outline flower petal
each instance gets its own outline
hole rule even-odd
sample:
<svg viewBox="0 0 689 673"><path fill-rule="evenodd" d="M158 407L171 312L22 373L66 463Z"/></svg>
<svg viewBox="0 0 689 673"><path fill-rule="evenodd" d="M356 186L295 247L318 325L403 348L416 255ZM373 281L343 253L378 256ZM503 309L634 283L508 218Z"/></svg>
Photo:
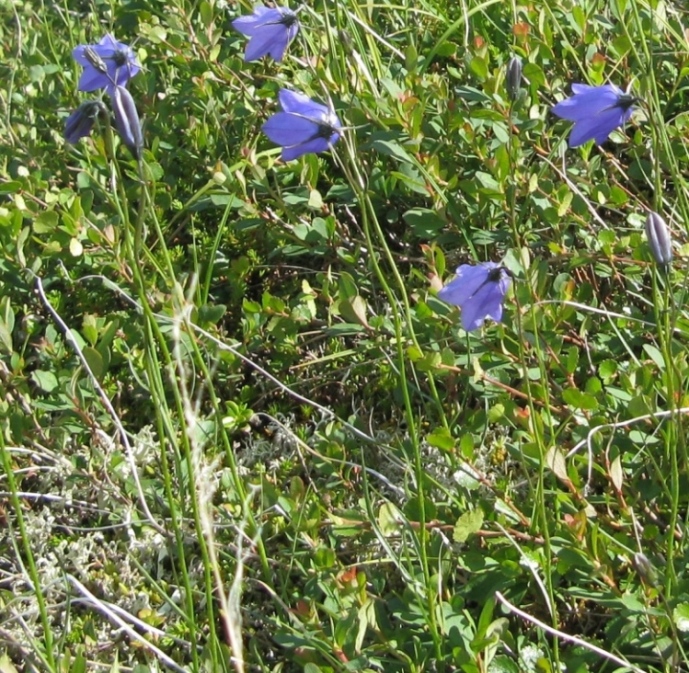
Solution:
<svg viewBox="0 0 689 673"><path fill-rule="evenodd" d="M74 59L85 68L79 81L79 91L92 91L98 89L111 87L113 84L124 85L141 70L140 66L132 49L123 43L117 41L111 34L106 34L97 45L78 45L72 52ZM92 61L94 53L99 58L105 66L107 73L95 67ZM90 59L87 50L91 50L93 53Z"/></svg>
<svg viewBox="0 0 689 673"><path fill-rule="evenodd" d="M625 93L615 85L609 84L595 87L583 84L573 84L572 89L574 93L571 97L560 102L552 108L552 112L560 117L575 122L569 141L570 147L576 147L592 139L599 144L605 142L612 131L627 122L633 114L633 105L636 100L633 95Z"/></svg>
<svg viewBox="0 0 689 673"><path fill-rule="evenodd" d="M314 139L319 133L319 125L315 122L300 116L284 112L278 112L265 122L262 127L263 132L267 135L269 139L279 145L288 146L297 145Z"/></svg>
<svg viewBox="0 0 689 673"><path fill-rule="evenodd" d="M257 6L252 15L240 17L234 20L232 24L235 29L251 38L245 53L245 61L254 61L265 55L270 55L277 61L282 60L286 49L298 32L299 24L296 14L288 8L268 8L261 6Z"/></svg>
<svg viewBox="0 0 689 673"><path fill-rule="evenodd" d="M246 36L253 36L256 32L258 28L259 32L263 24L260 24L258 18L252 15L247 16L242 16L235 19L231 22L232 28Z"/></svg>
<svg viewBox="0 0 689 673"><path fill-rule="evenodd" d="M341 122L333 110L327 106L316 102L308 98L304 94L286 89L282 89L279 93L280 104L284 111L307 118L322 127L332 129L335 136L335 130L341 129ZM338 133L336 138L331 137L331 143L335 142L340 138Z"/></svg>
<svg viewBox="0 0 689 673"><path fill-rule="evenodd" d="M572 83L572 90L575 95L582 94L597 88L597 87L590 85L578 83Z"/></svg>
<svg viewBox="0 0 689 673"><path fill-rule="evenodd" d="M284 30L282 34L273 43L268 52L268 53L274 60L278 62L282 61L285 52L290 42L288 31Z"/></svg>
<svg viewBox="0 0 689 673"><path fill-rule="evenodd" d="M330 148L330 143L328 139L320 137L298 145L290 147L284 147L282 151L281 158L285 161L290 161L308 153L320 153L326 151Z"/></svg>
<svg viewBox="0 0 689 673"><path fill-rule="evenodd" d="M280 25L283 17L280 10L263 7L256 7L253 14L239 17L232 22L233 28L245 35L252 36L260 34L264 28L269 27Z"/></svg>
<svg viewBox="0 0 689 673"><path fill-rule="evenodd" d="M118 86L125 86L131 78L135 76L141 69L136 63L127 62L125 65L118 67L116 65L111 73L110 63L108 66L108 71Z"/></svg>
<svg viewBox="0 0 689 673"><path fill-rule="evenodd" d="M497 322L501 322L502 318L503 306L502 304L504 295L497 291L495 284L492 288L481 291L477 297L462 307L461 318L463 328L467 331L472 331L481 327L487 318L491 318Z"/></svg>
<svg viewBox="0 0 689 673"><path fill-rule="evenodd" d="M81 65L85 66L89 66L90 64L84 53L87 45L79 45L73 49L72 53L72 57Z"/></svg>
<svg viewBox="0 0 689 673"><path fill-rule="evenodd" d="M120 50L129 51L129 47L123 43L116 40L112 34L107 33L94 48L99 55L104 58L108 55L112 56L116 51Z"/></svg>
<svg viewBox="0 0 689 673"><path fill-rule="evenodd" d="M279 61L287 46L287 32L284 26L280 25L261 26L261 33L258 32L252 37L247 45L244 58L246 62L256 60L268 54L277 46L279 51L280 47L282 50Z"/></svg>
<svg viewBox="0 0 689 673"><path fill-rule="evenodd" d="M286 112L297 114L319 121L330 112L329 108L312 100L305 94L287 89L280 89L278 96L281 107Z"/></svg>
<svg viewBox="0 0 689 673"><path fill-rule="evenodd" d="M452 304L457 306L461 306L471 298L488 279L490 271L498 267L497 263L487 262L476 266L472 265L462 265L457 268L456 273L456 278L448 284L443 287L438 293L438 297L447 303Z"/></svg>
<svg viewBox="0 0 689 673"><path fill-rule="evenodd" d="M462 324L465 330L470 331L482 326L486 318L490 317L497 322L502 321L503 301L510 284L510 278L504 270L500 270L500 277L496 280L490 280L479 288L471 298L465 302L462 308Z"/></svg>
<svg viewBox="0 0 689 673"><path fill-rule="evenodd" d="M111 85L111 81L107 75L99 72L93 68L88 68L83 71L78 84L78 90L84 92L88 92L100 89L106 88Z"/></svg>
<svg viewBox="0 0 689 673"><path fill-rule="evenodd" d="M491 262L486 262L478 265L461 265L457 270L457 277L439 291L438 297L448 303L458 305L461 309L461 316L463 328L468 332L481 327L488 316L498 322L502 319L504 297L508 290L511 282L510 276L505 268Z"/></svg>
<svg viewBox="0 0 689 673"><path fill-rule="evenodd" d="M573 90L577 91L575 95L560 102L552 108L552 112L559 117L575 122L593 116L606 109L616 107L623 92L613 85L605 85L597 87L590 87L586 85L573 85Z"/></svg>
<svg viewBox="0 0 689 673"><path fill-rule="evenodd" d="M283 89L279 93L279 98L283 111L277 113L264 123L262 129L269 139L283 147L283 159L290 160L310 152L324 152L339 140L341 124L335 112L328 107L313 101L302 93Z"/></svg>
<svg viewBox="0 0 689 673"><path fill-rule="evenodd" d="M298 21L294 21L288 28L288 44L292 42L296 36L299 30L300 25Z"/></svg>
<svg viewBox="0 0 689 673"><path fill-rule="evenodd" d="M588 119L583 120L576 123L569 138L569 147L576 147L592 139L599 145L604 143L614 129L620 126L624 123L624 110L617 108L612 108L596 115Z"/></svg>

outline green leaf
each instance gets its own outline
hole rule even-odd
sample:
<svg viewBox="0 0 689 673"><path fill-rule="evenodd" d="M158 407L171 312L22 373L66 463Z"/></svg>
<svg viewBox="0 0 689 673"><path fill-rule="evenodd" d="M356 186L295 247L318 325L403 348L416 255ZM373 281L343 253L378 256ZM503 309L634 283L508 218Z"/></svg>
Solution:
<svg viewBox="0 0 689 673"><path fill-rule="evenodd" d="M504 405L500 403L497 403L489 409L487 416L488 416L488 420L491 424L499 421L503 417L505 413L505 409Z"/></svg>
<svg viewBox="0 0 689 673"><path fill-rule="evenodd" d="M17 669L10 660L8 654L2 654L0 657L0 673L18 673Z"/></svg>
<svg viewBox="0 0 689 673"><path fill-rule="evenodd" d="M367 307L365 299L359 295L357 295L349 299L339 302L339 309L343 318L352 323L358 323L367 328L370 328L367 319Z"/></svg>
<svg viewBox="0 0 689 673"><path fill-rule="evenodd" d="M624 477L621 461L621 457L618 455L612 462L610 466L610 477L613 484L615 488L619 491L621 491L623 485Z"/></svg>
<svg viewBox="0 0 689 673"><path fill-rule="evenodd" d="M418 171L410 164L401 164L398 171L391 171L390 175L398 180L407 187L411 191L426 196L428 195L428 190L426 184L421 177Z"/></svg>
<svg viewBox="0 0 689 673"><path fill-rule="evenodd" d="M579 390L575 388L569 388L563 391L562 396L566 404L576 409L589 410L594 410L598 409L598 402L595 397Z"/></svg>
<svg viewBox="0 0 689 673"><path fill-rule="evenodd" d="M572 374L576 371L579 360L580 351L578 347L573 346L568 349L565 361L565 365L567 373Z"/></svg>
<svg viewBox="0 0 689 673"><path fill-rule="evenodd" d="M404 514L409 521L418 522L422 521L422 502L423 504L423 514L427 522L437 517L437 507L434 501L427 497L422 500L419 497L415 496L410 498L409 499L404 508Z"/></svg>
<svg viewBox="0 0 689 673"><path fill-rule="evenodd" d="M308 202L308 206L316 210L321 210L323 207L323 200L322 196L318 190L312 189L309 194Z"/></svg>
<svg viewBox="0 0 689 673"><path fill-rule="evenodd" d="M492 103L492 99L482 91L470 86L458 86L455 90L456 97L472 102L487 103Z"/></svg>
<svg viewBox="0 0 689 673"><path fill-rule="evenodd" d="M453 533L453 540L456 542L464 542L473 534L479 531L484 520L484 515L482 509L478 508L466 512L460 516L455 525Z"/></svg>
<svg viewBox="0 0 689 673"><path fill-rule="evenodd" d="M21 182L17 181L8 181L0 183L0 194L9 194L19 192L22 186Z"/></svg>
<svg viewBox="0 0 689 673"><path fill-rule="evenodd" d="M377 522L382 534L388 536L397 534L404 520L398 509L392 503L384 503L380 508L378 513Z"/></svg>
<svg viewBox="0 0 689 673"><path fill-rule="evenodd" d="M202 326L206 326L210 324L214 325L217 324L226 312L226 306L222 304L205 304L199 308L198 317L199 324Z"/></svg>
<svg viewBox="0 0 689 673"><path fill-rule="evenodd" d="M34 221L33 225L33 229L36 234L47 234L53 232L59 224L59 215L53 210L47 210L49 211L44 211L39 214Z"/></svg>
<svg viewBox="0 0 689 673"><path fill-rule="evenodd" d="M598 371L599 375L603 381L607 384L611 381L616 374L618 369L618 364L616 360L605 360L600 363Z"/></svg>
<svg viewBox="0 0 689 673"><path fill-rule="evenodd" d="M98 337L98 320L94 314L87 314L83 316L82 328L81 330L83 335L92 347L97 343Z"/></svg>
<svg viewBox="0 0 689 673"><path fill-rule="evenodd" d="M561 451L555 446L551 446L551 447L546 454L545 459L548 466L558 478L564 481L569 481L569 478L567 474L565 459Z"/></svg>
<svg viewBox="0 0 689 673"><path fill-rule="evenodd" d="M448 429L444 427L437 428L428 435L427 440L430 445L449 452L455 445L455 441Z"/></svg>
<svg viewBox="0 0 689 673"><path fill-rule="evenodd" d="M530 83L532 87L539 89L547 84L545 74L541 66L535 63L528 62L524 64L523 71L523 77Z"/></svg>
<svg viewBox="0 0 689 673"><path fill-rule="evenodd" d="M689 631L689 603L681 603L674 608L673 613L673 620L678 630L685 633Z"/></svg>
<svg viewBox="0 0 689 673"><path fill-rule="evenodd" d="M445 220L438 215L435 211L424 208L414 208L407 211L403 214L403 219L413 230L415 235L421 238L433 239L446 225Z"/></svg>
<svg viewBox="0 0 689 673"><path fill-rule="evenodd" d="M59 382L55 374L52 371L36 370L31 373L31 378L35 384L45 392L50 393L59 387Z"/></svg>
<svg viewBox="0 0 689 673"><path fill-rule="evenodd" d="M96 379L101 380L105 372L105 368L103 358L98 350L92 347L87 347L82 350L84 357Z"/></svg>
<svg viewBox="0 0 689 673"><path fill-rule="evenodd" d="M383 155L398 159L400 161L406 163L414 163L412 158L402 146L397 142L389 140L376 139L371 142L371 147Z"/></svg>
<svg viewBox="0 0 689 673"><path fill-rule="evenodd" d="M662 354L660 350L654 346L650 344L644 344L643 349L650 358L658 368L662 371L665 369L665 362Z"/></svg>
<svg viewBox="0 0 689 673"><path fill-rule="evenodd" d="M9 355L13 352L13 346L12 333L14 329L15 321L15 315L11 305L10 296L4 296L0 301L0 346L1 344Z"/></svg>
<svg viewBox="0 0 689 673"><path fill-rule="evenodd" d="M491 663L490 669L491 673L521 673L517 663L505 655L497 655Z"/></svg>
<svg viewBox="0 0 689 673"><path fill-rule="evenodd" d="M488 65L485 59L481 57L477 56L470 60L470 68L473 73L483 82L488 76Z"/></svg>

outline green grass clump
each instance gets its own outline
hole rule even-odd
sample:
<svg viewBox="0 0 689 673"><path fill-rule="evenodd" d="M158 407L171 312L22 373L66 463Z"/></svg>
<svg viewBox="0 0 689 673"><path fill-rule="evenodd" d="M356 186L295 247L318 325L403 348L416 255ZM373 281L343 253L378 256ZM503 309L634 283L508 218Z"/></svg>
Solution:
<svg viewBox="0 0 689 673"><path fill-rule="evenodd" d="M687 11L682 2L633 0L512 3L485 1L400 3L311 2L299 10L300 32L282 60L243 60L246 39L230 23L253 9L248 3L8 3L0 30L0 137L0 671L268 671L661 672L689 671L688 485L689 315L686 308L689 184ZM83 100L109 96L77 91L81 68L70 56L77 44L96 44L108 31L133 48L143 70L127 84L143 121L144 149L138 162L104 114L90 136L70 146L62 137L66 118ZM571 83L629 85L638 99L632 119L604 144L567 148L568 125L548 112L570 93ZM333 108L345 128L331 151L286 162L260 128L278 109L278 92L287 87ZM458 265L501 261L513 276L501 321L466 333L457 310L436 296ZM643 227L651 210L669 226L674 255L670 268L656 265ZM520 91L508 95L507 65L515 54L524 64Z"/></svg>

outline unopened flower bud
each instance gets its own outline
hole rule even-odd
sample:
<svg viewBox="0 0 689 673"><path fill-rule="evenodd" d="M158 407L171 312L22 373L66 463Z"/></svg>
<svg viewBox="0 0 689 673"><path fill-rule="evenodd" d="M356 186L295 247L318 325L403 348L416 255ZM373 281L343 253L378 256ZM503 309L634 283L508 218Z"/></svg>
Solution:
<svg viewBox="0 0 689 673"><path fill-rule="evenodd" d="M521 58L517 56L513 56L508 63L506 74L506 90L511 101L514 101L518 97L521 86L522 70L522 62Z"/></svg>
<svg viewBox="0 0 689 673"><path fill-rule="evenodd" d="M645 225L645 229L648 240L651 253L656 263L661 266L666 267L670 265L673 256L670 232L665 222L661 216L652 211L648 215Z"/></svg>
<svg viewBox="0 0 689 673"><path fill-rule="evenodd" d="M121 138L132 154L137 160L141 157L141 153L143 146L143 139L141 126L137 110L132 96L126 88L120 85L108 88L108 92L111 98L114 114L116 127Z"/></svg>
<svg viewBox="0 0 689 673"><path fill-rule="evenodd" d="M70 114L65 123L64 137L67 142L74 144L81 138L89 135L99 114L103 113L107 110L101 101L86 101Z"/></svg>
<svg viewBox="0 0 689 673"><path fill-rule="evenodd" d="M657 573L650 561L644 553L635 553L632 560L634 567L642 580L649 586L656 586L658 578Z"/></svg>
<svg viewBox="0 0 689 673"><path fill-rule="evenodd" d="M345 30L343 29L338 31L338 37L340 42L344 47L348 53L352 51L352 39L350 34Z"/></svg>

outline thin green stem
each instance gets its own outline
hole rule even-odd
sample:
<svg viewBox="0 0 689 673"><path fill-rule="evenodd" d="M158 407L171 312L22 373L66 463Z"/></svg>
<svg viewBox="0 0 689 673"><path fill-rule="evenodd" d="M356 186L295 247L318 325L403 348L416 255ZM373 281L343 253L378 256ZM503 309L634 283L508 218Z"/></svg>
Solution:
<svg viewBox="0 0 689 673"><path fill-rule="evenodd" d="M437 621L438 595L431 582L431 574L428 553L428 539L426 507L426 471L423 462L415 415L407 378L408 363L405 346L408 338L417 343L413 332L411 311L403 281L379 223L363 178L359 171L354 151L348 154L348 162L341 164L351 186L357 195L365 238L370 254L369 258L377 278L387 297L392 314L395 333L395 348L399 366L398 380L404 404L405 414L413 456L417 491L418 511L418 550L426 594L426 608L430 631L433 642L438 665L442 667L442 641ZM376 251L378 247L382 248L390 271L395 279L405 312L407 333L405 337L402 320L398 306L398 300L388 282L387 276L380 265ZM438 402L437 392L433 385L431 389Z"/></svg>
<svg viewBox="0 0 689 673"><path fill-rule="evenodd" d="M36 598L43 634L44 649L41 655L45 659L51 671L57 671L57 664L54 653L55 644L49 615L34 557L31 544L31 536L27 530L24 518L22 504L17 494L18 490L10 455L6 447L4 433L0 431L0 450L4 475L8 482L9 492L21 543L24 554L24 561L27 566L33 592Z"/></svg>
<svg viewBox="0 0 689 673"><path fill-rule="evenodd" d="M522 312L519 300L519 292L514 292L516 307L514 314L517 328L517 343L525 390L532 423L532 433L539 451L539 462L538 479L534 501L540 532L544 540L543 569L544 580L553 628L559 628L559 622L553 583L552 560L553 555L550 537L550 521L548 513L553 504L546 502L546 481L548 474L546 461L547 449L541 422L542 414L547 418L551 443L556 434L550 409L550 400L548 392L548 373L541 347L541 343L536 313L532 322L533 336L533 345L537 358L544 396L542 412L534 403L534 392L529 374L530 366L529 358L525 349L526 337ZM508 140L508 152L511 170L510 195L508 204L510 223L515 247L520 251L522 247L517 214L516 197L518 182L518 165L513 136L510 132ZM553 643L553 652L555 664L559 666L559 645L557 639ZM514 108L512 103L509 109L509 121L512 126ZM520 255L523 268L524 257ZM529 269L524 268L526 277Z"/></svg>

